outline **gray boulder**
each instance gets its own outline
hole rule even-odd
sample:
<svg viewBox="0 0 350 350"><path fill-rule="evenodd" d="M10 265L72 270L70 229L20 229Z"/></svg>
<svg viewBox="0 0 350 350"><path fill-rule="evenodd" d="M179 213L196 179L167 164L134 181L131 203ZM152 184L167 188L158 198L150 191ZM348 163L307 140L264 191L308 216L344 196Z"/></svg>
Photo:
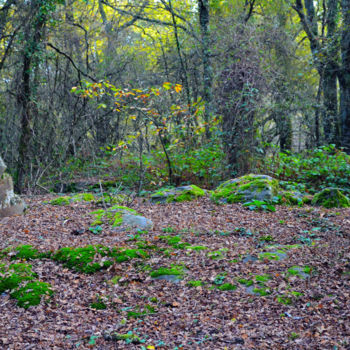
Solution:
<svg viewBox="0 0 350 350"><path fill-rule="evenodd" d="M137 229L135 230L147 231L152 229L153 227L153 222L149 219L145 217L138 215L131 214L127 213L124 213L122 217L122 225L120 225L124 228Z"/></svg>
<svg viewBox="0 0 350 350"><path fill-rule="evenodd" d="M0 218L9 216L18 215L22 214L25 208L25 204L21 198L15 194L13 188L13 184L11 176L5 172L6 166L0 156Z"/></svg>

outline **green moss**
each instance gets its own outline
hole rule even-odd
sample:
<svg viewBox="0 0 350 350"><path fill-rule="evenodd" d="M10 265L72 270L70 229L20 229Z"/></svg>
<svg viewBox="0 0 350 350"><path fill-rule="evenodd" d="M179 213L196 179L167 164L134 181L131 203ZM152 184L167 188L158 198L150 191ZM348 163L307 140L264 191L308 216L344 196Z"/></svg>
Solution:
<svg viewBox="0 0 350 350"><path fill-rule="evenodd" d="M277 260L277 261L281 259L281 254L285 254L284 252L280 252L280 254L277 253L279 252L262 252L264 253L259 253L259 259Z"/></svg>
<svg viewBox="0 0 350 350"><path fill-rule="evenodd" d="M254 288L253 291L255 294L259 294L261 296L266 296L270 294L271 294L271 293L268 288L264 287L257 287L259 288Z"/></svg>
<svg viewBox="0 0 350 350"><path fill-rule="evenodd" d="M43 253L44 252L39 252L37 249L30 245L21 245L15 248L15 250L16 254L11 258L14 259L27 259L25 260L36 259L49 258L51 254L51 252Z"/></svg>
<svg viewBox="0 0 350 350"><path fill-rule="evenodd" d="M44 282L38 281L29 282L24 286L15 291L16 292L11 293L11 297L17 300L17 305L26 309L30 307L30 306L34 306L38 305L43 297L48 297L52 296L53 292L51 288L50 284Z"/></svg>
<svg viewBox="0 0 350 350"><path fill-rule="evenodd" d="M185 190L180 193L182 194L177 195L174 200L177 202L191 201L199 198L205 196L205 191L202 189L194 185L191 185L191 189Z"/></svg>
<svg viewBox="0 0 350 350"><path fill-rule="evenodd" d="M70 201L71 197L67 196L62 196L64 197L59 197L48 202L52 205L65 206L70 204Z"/></svg>
<svg viewBox="0 0 350 350"><path fill-rule="evenodd" d="M170 268L168 268L162 267L157 270L152 271L150 274L151 277L155 278L161 276L168 275L183 276L184 274L184 266L180 265L175 265Z"/></svg>
<svg viewBox="0 0 350 350"><path fill-rule="evenodd" d="M262 192L266 190L271 189L272 195L277 196L279 192L279 187L278 180L272 178L256 175L250 174L233 180L229 180L220 185L212 194L211 199L217 202L222 201L229 203L234 203L243 202L254 199L254 193L258 196L255 199L260 199L258 195ZM246 194L250 192L252 194L249 196Z"/></svg>
<svg viewBox="0 0 350 350"><path fill-rule="evenodd" d="M94 246L90 245L85 247L76 247L78 248L67 247L59 249L53 256L54 260L62 263L67 267L76 271L86 273L94 273L100 270L110 267L115 261L119 263L137 258L147 258L148 256L146 251L139 249L126 249L110 248L99 245Z"/></svg>
<svg viewBox="0 0 350 350"><path fill-rule="evenodd" d="M226 291L235 290L237 289L237 286L230 283L225 283L221 285L216 288L220 290L222 291Z"/></svg>
<svg viewBox="0 0 350 350"><path fill-rule="evenodd" d="M127 317L128 319L133 318L138 319L136 318L141 318L156 313L155 307L147 304L142 308L138 306L135 309L135 311L130 311L127 313Z"/></svg>
<svg viewBox="0 0 350 350"><path fill-rule="evenodd" d="M17 263L15 264L10 264L8 267L4 264L0 265L0 294L8 290L12 290L18 287L22 282L27 281L31 281L37 276L32 270L32 266L27 264L21 263Z"/></svg>
<svg viewBox="0 0 350 350"><path fill-rule="evenodd" d="M288 269L288 275L303 277L305 278L306 277L311 273L311 267L307 266L292 266L292 267Z"/></svg>
<svg viewBox="0 0 350 350"><path fill-rule="evenodd" d="M190 287L196 287L203 286L204 283L202 281L198 280L194 280L192 281L188 281L186 285Z"/></svg>
<svg viewBox="0 0 350 350"><path fill-rule="evenodd" d="M334 188L328 188L323 190L315 195L312 201L312 204L315 205L322 206L326 208L349 208L350 206L350 199L343 194L340 189Z"/></svg>
<svg viewBox="0 0 350 350"><path fill-rule="evenodd" d="M90 246L74 248L70 247L65 247L58 250L53 256L53 260L63 263L67 267L76 271L80 272L89 273L93 273L107 267L111 266L114 262L110 259L106 259L102 260L102 258L105 258L111 255L111 251L109 248L101 246L94 246L90 245ZM96 257L100 257L101 260L97 260Z"/></svg>
<svg viewBox="0 0 350 350"><path fill-rule="evenodd" d="M164 199L167 203L178 202L191 201L199 198L205 196L206 192L202 189L194 185L190 185L188 189L174 188L176 189L167 189L158 191L155 193L151 195L151 199L157 200L161 197L164 197Z"/></svg>
<svg viewBox="0 0 350 350"><path fill-rule="evenodd" d="M288 296L282 295L280 295L276 297L278 302L283 304L286 305L291 305L292 303L292 298L291 298Z"/></svg>
<svg viewBox="0 0 350 350"><path fill-rule="evenodd" d="M248 287L252 285L253 285L253 281L245 279L238 279L237 281L241 284L246 285L244 286Z"/></svg>
<svg viewBox="0 0 350 350"><path fill-rule="evenodd" d="M128 344L132 343L133 344L140 344L141 342L141 338L130 331L131 332L123 334L114 332L104 337L108 340L110 339L116 341L124 341Z"/></svg>
<svg viewBox="0 0 350 350"><path fill-rule="evenodd" d="M82 202L80 201L91 202L95 200L95 199L94 195L90 193L81 193L72 197L71 200L74 202Z"/></svg>
<svg viewBox="0 0 350 350"><path fill-rule="evenodd" d="M121 276L115 276L107 282L110 284L114 284L112 285L118 284L119 280L123 277Z"/></svg>
<svg viewBox="0 0 350 350"><path fill-rule="evenodd" d="M271 276L267 274L262 274L264 275L259 275L255 276L255 280L258 282L262 282L264 283L268 281L272 278Z"/></svg>
<svg viewBox="0 0 350 350"><path fill-rule="evenodd" d="M189 246L185 249L197 251L203 250L207 250L209 248L205 246Z"/></svg>
<svg viewBox="0 0 350 350"><path fill-rule="evenodd" d="M136 215L140 215L135 211L136 210L123 206L116 205L112 207L105 210L101 209L92 212L89 214L94 215L95 219L91 224L92 226L101 225L104 223L108 223L114 227L118 227L122 225L123 221L123 215L124 213L128 213Z"/></svg>
<svg viewBox="0 0 350 350"><path fill-rule="evenodd" d="M181 237L179 236L159 236L159 239L163 241L166 241L168 245L169 245L176 249L183 249L189 246L190 246L190 244L186 242L182 242Z"/></svg>

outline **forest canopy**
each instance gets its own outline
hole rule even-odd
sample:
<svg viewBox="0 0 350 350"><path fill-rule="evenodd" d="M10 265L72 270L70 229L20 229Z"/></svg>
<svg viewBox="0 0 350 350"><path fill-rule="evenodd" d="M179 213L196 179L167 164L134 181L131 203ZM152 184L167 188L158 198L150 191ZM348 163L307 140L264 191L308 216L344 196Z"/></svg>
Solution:
<svg viewBox="0 0 350 350"><path fill-rule="evenodd" d="M185 0L92 0L7 0L0 3L0 140L2 155L14 179L17 191L47 187L47 181L60 181L69 179L75 171L85 169L90 176L111 172L128 186L149 187L165 184L195 183L210 188L224 179L255 171L266 172L286 180L298 180L297 173L282 174L283 162L295 153L319 163L320 174L325 174L329 157L343 157L339 149L350 154L350 0ZM304 165L299 174L306 174L309 165ZM340 184L325 177L326 184Z"/></svg>

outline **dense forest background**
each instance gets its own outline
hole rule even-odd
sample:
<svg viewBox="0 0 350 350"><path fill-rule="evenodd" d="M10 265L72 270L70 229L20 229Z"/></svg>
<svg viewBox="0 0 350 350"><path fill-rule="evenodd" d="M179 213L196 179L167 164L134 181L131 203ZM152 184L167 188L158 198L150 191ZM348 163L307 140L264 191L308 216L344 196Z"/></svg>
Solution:
<svg viewBox="0 0 350 350"><path fill-rule="evenodd" d="M92 176L113 177L120 180L124 186L135 186L140 192L143 188L173 184L194 183L210 188L223 179L254 171L269 173L286 180L296 180L303 176L311 181L344 187L349 180L350 126L350 0L94 0L2 0L0 7L0 144L1 154L14 178L17 191L49 189L53 182L69 181L77 172Z"/></svg>

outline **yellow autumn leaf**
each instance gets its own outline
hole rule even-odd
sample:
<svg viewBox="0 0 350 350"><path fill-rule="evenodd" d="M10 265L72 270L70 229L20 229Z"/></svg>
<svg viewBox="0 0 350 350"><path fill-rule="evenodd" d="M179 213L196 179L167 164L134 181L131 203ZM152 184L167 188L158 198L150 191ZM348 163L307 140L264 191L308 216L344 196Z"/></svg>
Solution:
<svg viewBox="0 0 350 350"><path fill-rule="evenodd" d="M130 119L135 120L136 120L136 116L132 115L134 116L130 116Z"/></svg>
<svg viewBox="0 0 350 350"><path fill-rule="evenodd" d="M163 83L163 88L167 90L169 90L171 87L171 83L170 82L167 82Z"/></svg>
<svg viewBox="0 0 350 350"><path fill-rule="evenodd" d="M182 91L182 85L178 84L176 84L175 87L175 91L178 93Z"/></svg>
<svg viewBox="0 0 350 350"><path fill-rule="evenodd" d="M148 345L150 346L147 346L147 349L153 350L156 348L152 345Z"/></svg>

